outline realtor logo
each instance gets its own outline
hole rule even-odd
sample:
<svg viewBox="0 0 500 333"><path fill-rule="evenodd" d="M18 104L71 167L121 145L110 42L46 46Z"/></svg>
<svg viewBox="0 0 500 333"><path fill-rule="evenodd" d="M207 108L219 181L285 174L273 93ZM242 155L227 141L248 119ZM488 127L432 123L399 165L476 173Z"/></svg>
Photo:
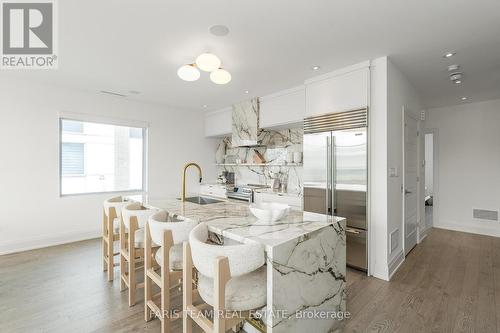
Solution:
<svg viewBox="0 0 500 333"><path fill-rule="evenodd" d="M2 12L2 54L1 69L24 69L57 68L57 63L55 29L55 3L50 0L25 2L4 0L1 2Z"/></svg>

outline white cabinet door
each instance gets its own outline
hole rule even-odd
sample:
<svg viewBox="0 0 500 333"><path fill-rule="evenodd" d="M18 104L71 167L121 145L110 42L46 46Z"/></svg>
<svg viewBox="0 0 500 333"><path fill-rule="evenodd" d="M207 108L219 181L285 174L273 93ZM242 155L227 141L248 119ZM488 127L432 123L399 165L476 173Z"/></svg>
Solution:
<svg viewBox="0 0 500 333"><path fill-rule="evenodd" d="M268 202L281 203L290 205L292 209L297 210L302 210L302 197L275 193L264 193L254 192L254 203Z"/></svg>
<svg viewBox="0 0 500 333"><path fill-rule="evenodd" d="M302 124L305 113L305 87L300 87L282 93L261 98L260 103L260 128L269 128L293 124Z"/></svg>
<svg viewBox="0 0 500 333"><path fill-rule="evenodd" d="M207 113L205 115L205 136L210 137L222 136L231 134L232 128L232 108L226 108L221 110L213 112Z"/></svg>
<svg viewBox="0 0 500 333"><path fill-rule="evenodd" d="M306 117L319 115L328 113L352 110L366 107L368 104L368 90L369 68L364 68L349 72L341 75L310 83L306 85Z"/></svg>
<svg viewBox="0 0 500 333"><path fill-rule="evenodd" d="M200 185L200 193L201 195L205 195L223 198L227 198L227 190L225 185L220 184L204 184Z"/></svg>

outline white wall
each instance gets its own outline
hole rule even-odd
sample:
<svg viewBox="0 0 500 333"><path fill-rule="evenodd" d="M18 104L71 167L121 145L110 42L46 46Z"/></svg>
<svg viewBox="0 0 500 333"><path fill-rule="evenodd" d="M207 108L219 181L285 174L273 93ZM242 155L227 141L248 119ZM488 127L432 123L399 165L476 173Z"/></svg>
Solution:
<svg viewBox="0 0 500 333"><path fill-rule="evenodd" d="M214 153L216 148L215 140L205 139L203 132L203 118L200 114L170 109L160 106L130 101L126 99L53 87L33 85L20 81L1 79L0 84L0 204L2 213L0 217L0 254L89 238L98 237L101 231L102 203L110 194L59 197L58 115L62 111L149 122L149 194L154 197L179 195L181 184L181 170L186 161L197 161L205 171L205 179L215 179ZM192 170L190 189L197 190L195 186L197 177Z"/></svg>
<svg viewBox="0 0 500 333"><path fill-rule="evenodd" d="M438 200L434 212L434 226L449 229L495 236L500 236L500 222L473 220L472 215L472 208L495 210L500 211L500 99L485 102L465 104L428 110L425 123L427 128L437 129L439 134L436 145L438 168L438 176L435 180L435 196Z"/></svg>
<svg viewBox="0 0 500 333"><path fill-rule="evenodd" d="M387 57L382 57L372 61L370 67L370 94L369 117L369 131L370 135L369 142L369 239L370 274L381 279L388 279L387 223L387 108Z"/></svg>
<svg viewBox="0 0 500 333"><path fill-rule="evenodd" d="M404 256L403 248L404 244L404 233L402 229L403 219L403 200L401 188L404 178L403 147L403 132L402 128L403 118L403 106L419 119L422 108L422 104L419 95L417 91L393 63L389 59L387 68L388 70L388 79L387 130L388 168L397 168L398 172L398 177L388 177L388 192L387 196L388 210L387 220L388 244L388 252L389 274L391 275L400 263ZM424 171L421 167L419 171L420 177L420 181L418 185L420 189L420 203L418 221L420 230L425 230L425 215L423 203L424 176ZM397 232L398 244L392 252L390 241L392 232ZM424 135L420 135L420 148L424 148ZM418 159L423 161L423 154ZM424 131L419 128L420 132Z"/></svg>
<svg viewBox="0 0 500 333"><path fill-rule="evenodd" d="M403 232L402 227L403 219L401 186L403 181L402 110L403 106L419 115L421 108L421 102L417 92L404 76L390 61L386 56L371 61L370 104L370 221L369 229L370 237L371 275L387 281L404 259L403 244ZM390 237L392 232L396 232L397 246L391 253ZM398 172L398 177L389 177L389 168L396 168ZM423 216L423 206L421 216Z"/></svg>

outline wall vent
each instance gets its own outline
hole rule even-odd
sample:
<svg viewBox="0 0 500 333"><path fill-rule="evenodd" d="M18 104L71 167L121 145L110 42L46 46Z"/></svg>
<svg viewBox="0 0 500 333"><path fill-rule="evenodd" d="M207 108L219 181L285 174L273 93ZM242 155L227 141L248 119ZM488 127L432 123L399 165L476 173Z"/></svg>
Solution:
<svg viewBox="0 0 500 333"><path fill-rule="evenodd" d="M473 218L477 219L494 221L498 221L498 211L487 210L481 209L473 209Z"/></svg>
<svg viewBox="0 0 500 333"><path fill-rule="evenodd" d="M391 254L398 248L399 244L399 229L395 229L392 233L391 231L390 240L390 250Z"/></svg>

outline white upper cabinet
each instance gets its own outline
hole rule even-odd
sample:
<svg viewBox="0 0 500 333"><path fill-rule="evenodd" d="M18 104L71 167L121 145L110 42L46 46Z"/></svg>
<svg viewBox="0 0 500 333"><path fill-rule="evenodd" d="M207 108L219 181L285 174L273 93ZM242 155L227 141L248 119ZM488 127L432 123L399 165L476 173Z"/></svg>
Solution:
<svg viewBox="0 0 500 333"><path fill-rule="evenodd" d="M205 114L205 136L210 137L214 137L221 136L230 135L232 130L232 108L230 107L216 111Z"/></svg>
<svg viewBox="0 0 500 333"><path fill-rule="evenodd" d="M329 76L323 76L316 79L312 79L306 82L306 117L319 115L327 113L346 111L362 108L368 106L369 86L369 67L363 67L335 75L334 73Z"/></svg>
<svg viewBox="0 0 500 333"><path fill-rule="evenodd" d="M265 96L260 99L260 128L267 128L278 127L286 125L301 124L305 115L305 87L302 86L271 95Z"/></svg>

